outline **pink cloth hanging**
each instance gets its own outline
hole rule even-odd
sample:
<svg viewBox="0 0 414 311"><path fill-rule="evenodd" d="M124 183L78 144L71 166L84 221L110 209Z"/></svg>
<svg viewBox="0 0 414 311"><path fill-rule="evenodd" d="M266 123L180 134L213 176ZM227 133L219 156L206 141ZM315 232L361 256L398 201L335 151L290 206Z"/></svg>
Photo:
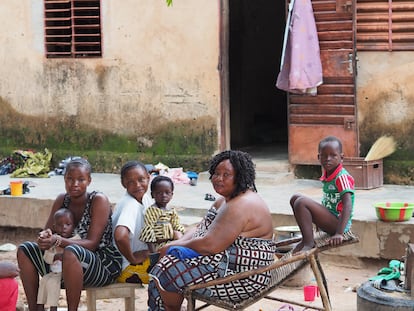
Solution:
<svg viewBox="0 0 414 311"><path fill-rule="evenodd" d="M284 90L291 93L317 95L317 86L321 85L323 81L322 68L318 37L311 0L291 0L289 7L289 12L285 32L284 42L280 70L276 84L277 88Z"/></svg>

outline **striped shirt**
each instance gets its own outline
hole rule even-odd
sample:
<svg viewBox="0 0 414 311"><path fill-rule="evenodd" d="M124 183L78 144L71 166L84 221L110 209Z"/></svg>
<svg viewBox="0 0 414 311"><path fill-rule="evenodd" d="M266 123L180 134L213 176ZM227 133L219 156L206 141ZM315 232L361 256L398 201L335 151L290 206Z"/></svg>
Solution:
<svg viewBox="0 0 414 311"><path fill-rule="evenodd" d="M320 179L323 184L323 193L322 204L332 213L338 217L342 211L343 208L342 197L345 193L351 193L352 204L352 208L350 218L351 220L354 212L354 180L352 176L344 169L341 163L334 172L330 176L326 176L325 172Z"/></svg>

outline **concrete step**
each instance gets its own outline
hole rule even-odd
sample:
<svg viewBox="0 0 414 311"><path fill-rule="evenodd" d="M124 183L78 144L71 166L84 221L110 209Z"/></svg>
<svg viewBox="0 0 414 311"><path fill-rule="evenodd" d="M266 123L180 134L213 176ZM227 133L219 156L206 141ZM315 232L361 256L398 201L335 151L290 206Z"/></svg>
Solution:
<svg viewBox="0 0 414 311"><path fill-rule="evenodd" d="M257 174L259 172L277 173L286 172L290 172L291 170L291 166L288 160L279 160L259 159L255 159L254 161Z"/></svg>
<svg viewBox="0 0 414 311"><path fill-rule="evenodd" d="M293 173L291 172L276 172L278 173L265 172L257 171L256 174L256 185L277 185L289 183L293 181L295 177Z"/></svg>
<svg viewBox="0 0 414 311"><path fill-rule="evenodd" d="M273 172L261 171L257 171L256 174L256 185L262 184L267 185L272 185L288 183L293 181L295 177L293 173L291 172ZM209 182L209 173L207 172L200 172L198 178L198 182Z"/></svg>
<svg viewBox="0 0 414 311"><path fill-rule="evenodd" d="M287 160L276 160L262 159L258 159L254 161L256 165L256 185L261 184L269 185L276 184L281 184L290 182L294 179L294 175L291 171L291 166ZM199 173L198 180L200 182L209 182L209 173L206 171Z"/></svg>

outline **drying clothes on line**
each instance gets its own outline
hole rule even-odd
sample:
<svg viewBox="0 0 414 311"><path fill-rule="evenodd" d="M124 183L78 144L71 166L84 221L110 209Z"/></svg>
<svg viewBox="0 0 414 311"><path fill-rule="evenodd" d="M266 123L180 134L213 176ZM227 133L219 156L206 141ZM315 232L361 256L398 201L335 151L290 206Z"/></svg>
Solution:
<svg viewBox="0 0 414 311"><path fill-rule="evenodd" d="M281 89L291 93L316 95L317 91L317 86L321 85L323 81L322 68L317 30L314 17L311 0L291 0L289 7L289 12L286 27L279 75L278 76L276 86Z"/></svg>

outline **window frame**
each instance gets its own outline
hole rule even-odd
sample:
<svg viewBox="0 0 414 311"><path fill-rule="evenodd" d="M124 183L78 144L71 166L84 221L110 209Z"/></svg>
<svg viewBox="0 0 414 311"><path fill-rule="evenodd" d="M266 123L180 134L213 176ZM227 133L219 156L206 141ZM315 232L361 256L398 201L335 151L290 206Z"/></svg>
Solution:
<svg viewBox="0 0 414 311"><path fill-rule="evenodd" d="M102 57L102 43L101 4L101 0L44 0L44 34L45 54L47 58L85 58Z"/></svg>

